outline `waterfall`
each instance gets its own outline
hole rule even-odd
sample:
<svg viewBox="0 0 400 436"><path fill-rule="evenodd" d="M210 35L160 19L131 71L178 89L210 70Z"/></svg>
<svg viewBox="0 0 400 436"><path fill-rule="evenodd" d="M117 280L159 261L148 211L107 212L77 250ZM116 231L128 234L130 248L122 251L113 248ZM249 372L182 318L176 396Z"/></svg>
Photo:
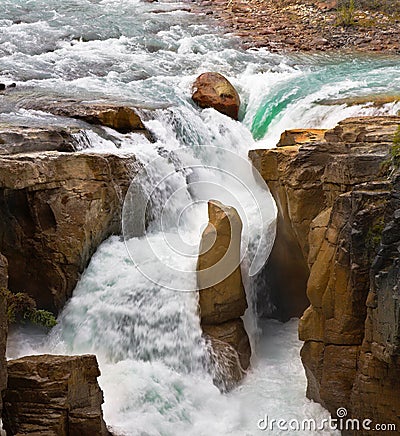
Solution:
<svg viewBox="0 0 400 436"><path fill-rule="evenodd" d="M258 274L273 245L276 208L266 186L247 161L248 149L274 147L282 131L289 128L331 128L344 117L397 112L400 104L391 103L378 107L368 104L320 104L324 101L389 91L400 93L399 63L396 57L377 57L297 55L291 56L276 55L263 50L243 50L236 38L222 34L199 17L182 10L183 3L167 1L150 3L133 0L38 0L34 2L2 0L0 23L0 82L14 81L25 97L60 95L87 101L106 100L137 107L155 142L137 134L123 135L106 128L88 128L76 137L77 148L83 152L134 153L145 171L134 170L132 184L125 202L123 217L123 235L110 237L99 247L60 316L57 327L47 336L39 330L21 329L10 335L9 357L33 353L96 353L102 372L99 382L105 394L104 415L115 434L134 436L232 435L237 436L261 434L256 424L267 412L271 417L286 419L325 418L328 412L305 398L305 375L300 361L295 319L284 325L274 321L256 322L251 306L262 283ZM207 222L207 202L211 198L236 207L243 221L241 254L243 275L251 311L245 315L247 327L254 334L252 367L243 384L229 394L220 394L207 370L207 355L198 317L195 268L200 235ZM235 85L242 99L239 123L211 109L200 110L190 101L191 86L198 74L208 70L221 72ZM60 118L39 111L19 109L17 104L4 107L0 120L7 122L60 123Z"/></svg>

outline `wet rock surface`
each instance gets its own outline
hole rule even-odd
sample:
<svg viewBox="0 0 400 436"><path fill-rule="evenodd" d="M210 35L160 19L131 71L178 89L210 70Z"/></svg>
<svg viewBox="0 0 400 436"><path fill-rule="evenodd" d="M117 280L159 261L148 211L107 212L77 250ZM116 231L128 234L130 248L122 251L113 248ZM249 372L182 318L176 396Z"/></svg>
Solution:
<svg viewBox="0 0 400 436"><path fill-rule="evenodd" d="M40 355L20 358L8 362L8 384L4 400L3 424L8 436L28 434L55 436L80 436L84 435L103 436L110 435L104 423L101 406L103 402L103 395L96 378L100 375L96 357L92 355L73 356Z"/></svg>
<svg viewBox="0 0 400 436"><path fill-rule="evenodd" d="M0 125L0 155L5 155L32 152L45 151L51 151L72 152L79 148L78 139L74 136L80 133L82 129L76 128L41 127L13 126L5 123Z"/></svg>
<svg viewBox="0 0 400 436"><path fill-rule="evenodd" d="M90 124L96 125L100 125L111 128L121 133L138 132L138 133L149 134L136 110L130 107L104 102L97 102L91 103L63 100L49 102L39 101L39 103L31 102L27 105L30 109L41 110L59 116L72 118L82 120Z"/></svg>
<svg viewBox="0 0 400 436"><path fill-rule="evenodd" d="M32 100L26 90L22 94L5 96L3 102L6 106L14 101L27 110L40 110L40 116L22 118L5 113L3 118L11 120L0 123L0 249L8 259L10 290L14 292L27 292L36 302L38 308L59 312L71 294L82 272L100 243L112 234L120 232L121 207L131 179L137 169L138 163L132 154L93 153L77 151L91 144L84 132L91 127L88 123L100 124L121 131L133 131L148 134L140 118L132 108L103 103L90 105L75 101L59 100L50 101L49 97ZM118 139L114 137L115 141L117 151ZM104 131L97 127L99 133Z"/></svg>
<svg viewBox="0 0 400 436"><path fill-rule="evenodd" d="M198 271L197 278L199 289L199 305L202 329L206 337L210 340L216 375L215 383L221 388L229 390L242 379L249 365L251 352L249 340L241 318L247 307L246 295L244 290L240 268L240 250L242 223L236 210L217 201L213 200L208 203L209 223L203 233L200 245L200 253L197 267Z"/></svg>
<svg viewBox="0 0 400 436"><path fill-rule="evenodd" d="M193 85L193 92L192 99L200 108L213 108L222 113L236 120L238 119L240 100L238 93L233 86L225 77L218 73L212 72L208 72L202 74L198 77Z"/></svg>

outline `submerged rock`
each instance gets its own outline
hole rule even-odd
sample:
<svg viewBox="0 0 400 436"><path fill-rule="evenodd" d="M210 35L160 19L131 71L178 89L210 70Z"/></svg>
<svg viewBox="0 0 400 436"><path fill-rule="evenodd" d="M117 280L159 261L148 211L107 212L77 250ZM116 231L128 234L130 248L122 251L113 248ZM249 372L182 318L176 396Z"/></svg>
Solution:
<svg viewBox="0 0 400 436"><path fill-rule="evenodd" d="M238 119L240 100L238 93L233 86L225 77L218 73L214 72L208 72L200 75L196 80L193 86L193 92L192 99L200 108L212 108L236 120Z"/></svg>
<svg viewBox="0 0 400 436"><path fill-rule="evenodd" d="M287 232L278 232L274 248L290 247L289 258L294 256L304 264L304 283L302 289L292 291L304 295L305 291L311 305L304 313L299 324L299 338L305 342L301 354L308 381L307 396L321 403L335 416L339 407L347 408L349 417L396 424L399 429L400 391L400 306L398 302L400 224L398 220L400 205L400 178L398 166L392 165L393 139L400 123L400 116L352 118L342 121L333 129L326 131L324 140L268 150L251 151L250 156L268 184L277 202L282 226ZM285 278L288 268L287 258L276 256L273 251L266 271L275 271L276 279L272 293L277 289L287 292ZM357 434L367 435L371 432L361 430ZM286 293L284 297L290 300L290 294Z"/></svg>
<svg viewBox="0 0 400 436"><path fill-rule="evenodd" d="M8 362L8 383L4 401L3 425L8 435L38 434L42 435L67 436L81 436L85 435L102 436L109 436L103 417L101 406L103 402L103 395L96 378L100 375L96 357L92 355L73 356L40 355L20 358Z"/></svg>
<svg viewBox="0 0 400 436"><path fill-rule="evenodd" d="M7 85L3 83L0 83L0 91L5 91L3 90L14 88L16 87L16 83L12 83Z"/></svg>
<svg viewBox="0 0 400 436"><path fill-rule="evenodd" d="M243 286L240 265L240 250L242 223L236 210L217 201L213 200L208 202L209 223L203 233L200 245L200 252L197 268L197 279L200 292L199 299L201 322L204 334L210 339L215 375L215 382L221 389L229 389L242 379L249 365L251 352L249 340L241 318L247 307L246 295Z"/></svg>
<svg viewBox="0 0 400 436"><path fill-rule="evenodd" d="M202 324L202 329L212 348L211 357L213 363L214 379L217 386L223 390L229 390L234 387L244 377L246 369L250 366L251 349L248 336L241 317L221 324L212 325Z"/></svg>

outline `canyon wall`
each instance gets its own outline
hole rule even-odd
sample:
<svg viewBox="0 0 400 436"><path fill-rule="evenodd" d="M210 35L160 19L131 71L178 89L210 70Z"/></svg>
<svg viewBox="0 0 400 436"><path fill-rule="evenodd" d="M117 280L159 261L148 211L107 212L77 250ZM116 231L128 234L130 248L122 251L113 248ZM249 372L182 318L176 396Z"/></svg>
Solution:
<svg viewBox="0 0 400 436"><path fill-rule="evenodd" d="M85 123L102 124L121 132L133 131L150 137L136 113L128 108L100 105L85 106L72 102L56 105L54 101L49 111L65 117L62 128L56 125L31 126L0 123L0 253L0 288L8 288L13 292L25 292L35 299L38 308L59 312L71 294L82 272L100 243L110 235L121 231L121 212L124 198L131 180L141 166L133 154L112 154L75 151L90 145L84 131L90 127ZM95 356L41 356L27 357L8 362L8 382L5 356L7 327L6 304L0 293L0 393L4 393L3 423L9 435L23 434L80 435L84 434L109 435L102 416L101 405L103 401L102 393L97 383L99 371ZM100 134L108 134L94 126ZM0 397L0 414L2 406Z"/></svg>
<svg viewBox="0 0 400 436"><path fill-rule="evenodd" d="M94 355L71 356L40 355L20 358L8 362L8 385L4 399L4 405L3 422L7 435L17 435L32 434L54 436L81 436L85 435L102 436L110 436L104 422L101 407L103 396L96 379L100 374L96 359Z"/></svg>
<svg viewBox="0 0 400 436"><path fill-rule="evenodd" d="M370 419L377 423L394 423L400 428L399 304L398 277L399 254L397 250L400 230L398 223L400 191L398 169L392 157L393 138L400 121L400 116L351 118L340 122L335 128L305 142L299 141L292 134L291 145L282 146L283 139L276 149L251 151L250 157L268 184L277 203L281 230L278 234L268 267L278 268L271 292L278 310L293 316L302 306L280 308L281 301L294 292L295 301L301 301L305 291L310 304L300 320L299 334L304 343L301 354L308 381L307 396L321 403L334 415L339 407L346 407L349 417ZM293 259L300 260L302 275L296 279L296 286L286 290L286 274L296 278L297 270Z"/></svg>
<svg viewBox="0 0 400 436"><path fill-rule="evenodd" d="M69 153L51 151L13 154L0 156L0 251L7 257L9 265L9 288L14 292L28 292L36 301L38 307L50 310L56 313L61 310L76 284L80 274L87 265L92 255L100 243L111 234L120 231L120 220L122 203L135 169L135 156L122 156L79 152Z"/></svg>
<svg viewBox="0 0 400 436"><path fill-rule="evenodd" d="M7 375L6 352L6 348L8 327L7 310L6 306L5 297L0 293L0 417L2 410L2 396L3 392L6 387L7 383ZM7 287L8 283L8 267L7 260L0 252L0 290Z"/></svg>

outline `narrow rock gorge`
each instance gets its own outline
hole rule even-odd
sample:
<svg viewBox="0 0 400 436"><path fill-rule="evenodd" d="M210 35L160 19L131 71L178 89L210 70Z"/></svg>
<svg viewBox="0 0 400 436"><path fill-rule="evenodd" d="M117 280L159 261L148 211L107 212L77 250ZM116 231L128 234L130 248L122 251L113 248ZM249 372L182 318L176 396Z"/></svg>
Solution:
<svg viewBox="0 0 400 436"><path fill-rule="evenodd" d="M296 132L286 132L276 149L250 151L250 156L268 184L278 204L278 233L268 266L274 269L275 278L271 292L278 308L282 307L281 295L286 289L287 274L296 279L297 300L301 302L305 291L310 304L300 320L299 335L304 342L301 354L308 381L307 397L323 404L334 416L339 407L347 408L350 417L363 419L368 418L376 422L400 424L399 412L400 408L399 323L400 308L398 302L398 215L399 179L397 163L393 156L393 140L400 121L400 116L351 118L340 122L334 129L328 130L309 140L296 142ZM282 247L290 251L294 264L281 254ZM303 266L301 277L296 269L299 258ZM284 313L296 314L283 306ZM291 136L290 144L284 140Z"/></svg>
<svg viewBox="0 0 400 436"><path fill-rule="evenodd" d="M223 0L29 1L1 0L0 37L0 286L0 352L1 422L8 435L132 436L238 436L262 434L260 422L271 424L266 433L279 434L278 422L325 424L342 407L350 417L400 425L399 297L400 137L392 143L400 121L400 11L400 0ZM313 430L297 428L294 433L306 436ZM16 311L19 301L28 311Z"/></svg>

